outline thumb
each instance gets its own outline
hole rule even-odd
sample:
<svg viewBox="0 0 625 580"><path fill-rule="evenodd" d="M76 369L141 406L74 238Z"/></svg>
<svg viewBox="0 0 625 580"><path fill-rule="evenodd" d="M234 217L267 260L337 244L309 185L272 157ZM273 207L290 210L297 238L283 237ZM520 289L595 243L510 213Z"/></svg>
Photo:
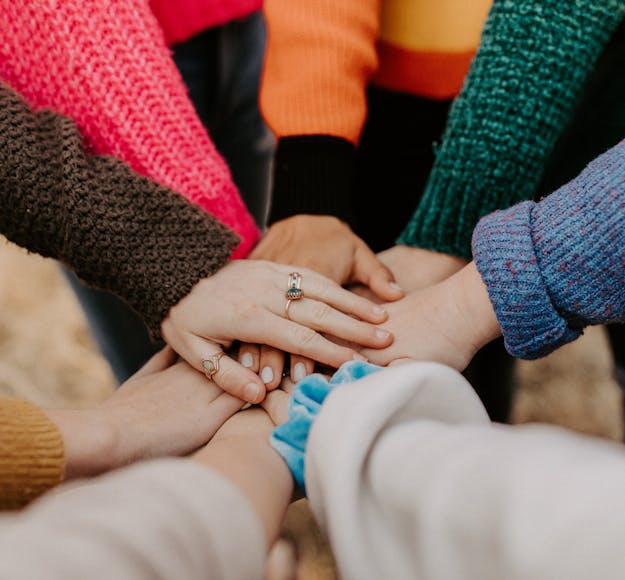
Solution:
<svg viewBox="0 0 625 580"><path fill-rule="evenodd" d="M363 243L355 252L352 278L354 282L359 282L369 287L374 294L383 301L394 301L403 297L405 292L395 283L393 274L377 257L370 248Z"/></svg>

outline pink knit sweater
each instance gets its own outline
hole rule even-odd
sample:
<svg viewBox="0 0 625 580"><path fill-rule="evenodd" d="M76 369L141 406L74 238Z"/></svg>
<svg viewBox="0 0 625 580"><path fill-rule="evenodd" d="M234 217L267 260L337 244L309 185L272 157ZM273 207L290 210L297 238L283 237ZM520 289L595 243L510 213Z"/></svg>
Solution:
<svg viewBox="0 0 625 580"><path fill-rule="evenodd" d="M245 257L258 239L259 232L232 182L227 166L216 150L195 111L165 43L161 29L145 0L0 0L0 28L2 35L0 46L0 78L11 85L35 107L48 107L73 118L80 128L90 148L97 153L111 154L126 162L135 170L180 193L220 219L239 234L243 240L232 257Z"/></svg>
<svg viewBox="0 0 625 580"><path fill-rule="evenodd" d="M262 0L150 0L150 5L162 28L167 43L171 45L188 39L194 35L211 27L223 24L231 20L241 18L259 10L262 4Z"/></svg>

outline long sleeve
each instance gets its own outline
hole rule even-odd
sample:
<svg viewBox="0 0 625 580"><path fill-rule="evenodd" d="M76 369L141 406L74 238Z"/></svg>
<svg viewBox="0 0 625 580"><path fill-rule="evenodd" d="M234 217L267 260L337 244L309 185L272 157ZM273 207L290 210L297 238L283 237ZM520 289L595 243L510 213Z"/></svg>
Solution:
<svg viewBox="0 0 625 580"><path fill-rule="evenodd" d="M44 578L51 580L123 578L127 580L191 579L230 580L251 580L263 578L264 561L267 548L265 536L259 520L244 496L221 476L188 460L170 459L141 464L100 478L90 483L61 488L57 493L45 497L21 514L0 519L0 576L14 580Z"/></svg>
<svg viewBox="0 0 625 580"><path fill-rule="evenodd" d="M515 356L530 358L544 356L561 345L578 337L586 325L625 322L625 314L625 140L591 163L578 177L538 203L528 201L482 218L475 231L473 241L474 260L486 286L500 324L508 351Z"/></svg>
<svg viewBox="0 0 625 580"><path fill-rule="evenodd" d="M43 412L30 402L16 399L0 398L0 510L4 510L20 508L61 482L64 476L65 462L63 439L58 429Z"/></svg>
<svg viewBox="0 0 625 580"><path fill-rule="evenodd" d="M216 150L195 112L166 46L162 34L146 0L17 0L0 0L0 28L3 32L3 40L0 44L0 78L7 82L35 107L47 107L73 118L93 152L112 155L127 163L132 169L181 194L200 206L237 232L242 239L234 257L244 257L258 238L259 232L232 182L227 166Z"/></svg>
<svg viewBox="0 0 625 580"><path fill-rule="evenodd" d="M419 207L398 242L469 258L471 234L480 217L532 197L540 179L546 160L571 113L582 85L612 33L625 15L625 2L618 0L535 1L495 0L483 32L482 42L462 91L451 110L446 130L436 156L436 161Z"/></svg>
<svg viewBox="0 0 625 580"><path fill-rule="evenodd" d="M0 232L14 242L34 252L63 261L87 283L117 294L139 313L154 336L158 336L161 322L171 307L184 297L199 280L213 273L227 262L237 240L236 235L215 219L176 194L136 174L114 158L86 154L80 134L69 119L48 111L34 112L9 88L0 84Z"/></svg>
<svg viewBox="0 0 625 580"><path fill-rule="evenodd" d="M338 387L327 399L311 431L306 460L308 494L313 511L328 534L342 579L349 580L377 580L381 578L418 578L422 580L549 580L620 579L625 572L622 539L625 528L625 463L621 446L577 435L553 427L539 426L513 427L491 424L470 386L458 373L431 363L415 363L385 370L353 383Z"/></svg>
<svg viewBox="0 0 625 580"><path fill-rule="evenodd" d="M377 65L376 43L379 27L380 0L315 0L307 2L294 2L287 0L266 0L263 7L268 27L267 49L260 96L261 108L266 121L278 140L274 171L274 181L270 222L298 213L325 213L349 220L355 165L355 150L367 115L366 86Z"/></svg>

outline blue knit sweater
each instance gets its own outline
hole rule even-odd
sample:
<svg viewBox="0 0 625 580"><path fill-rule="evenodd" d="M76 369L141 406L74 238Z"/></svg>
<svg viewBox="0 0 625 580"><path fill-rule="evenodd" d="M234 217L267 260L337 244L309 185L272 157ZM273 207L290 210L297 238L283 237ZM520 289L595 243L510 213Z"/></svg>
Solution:
<svg viewBox="0 0 625 580"><path fill-rule="evenodd" d="M509 352L514 356L530 359L541 357L579 336L586 325L625 322L625 140L595 160L575 179L538 203L527 201L502 211L498 211L483 218L475 229L472 240L474 261L486 285Z"/></svg>

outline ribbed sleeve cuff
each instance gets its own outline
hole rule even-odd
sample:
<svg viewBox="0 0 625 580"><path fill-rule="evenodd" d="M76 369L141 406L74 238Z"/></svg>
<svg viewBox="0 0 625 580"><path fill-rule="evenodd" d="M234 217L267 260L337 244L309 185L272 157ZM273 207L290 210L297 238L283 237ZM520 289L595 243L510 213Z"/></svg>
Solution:
<svg viewBox="0 0 625 580"><path fill-rule="evenodd" d="M473 237L473 255L476 266L486 286L504 337L506 348L511 355L526 359L534 359L548 354L562 345L576 339L582 332L582 327L574 327L555 309L542 276L540 265L533 246L531 225L532 213L535 203L527 201L506 210L496 212L482 219L476 228Z"/></svg>
<svg viewBox="0 0 625 580"><path fill-rule="evenodd" d="M19 509L62 481L64 473L65 463L63 440L59 430L42 411L30 402L14 399L0 399L0 509Z"/></svg>
<svg viewBox="0 0 625 580"><path fill-rule="evenodd" d="M342 138L325 135L307 135L281 138L278 143L274 164L272 204L269 216L269 224L299 214L332 215L348 223L352 222L352 211L351 202L354 183L356 158L356 149L353 144Z"/></svg>

